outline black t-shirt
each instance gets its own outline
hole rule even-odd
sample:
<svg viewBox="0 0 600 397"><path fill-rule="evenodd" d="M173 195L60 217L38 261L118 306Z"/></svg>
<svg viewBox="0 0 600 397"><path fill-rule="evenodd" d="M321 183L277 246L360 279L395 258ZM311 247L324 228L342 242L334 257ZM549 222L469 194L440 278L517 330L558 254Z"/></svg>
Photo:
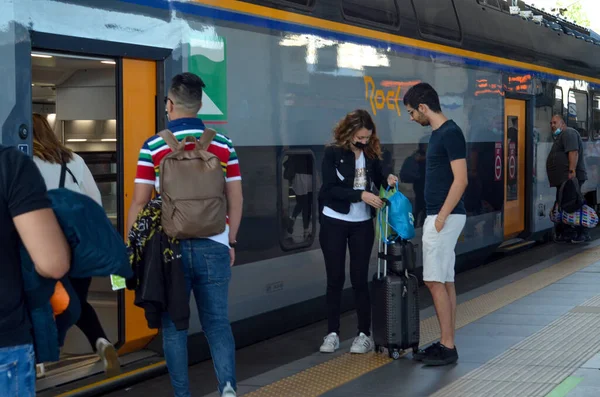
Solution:
<svg viewBox="0 0 600 397"><path fill-rule="evenodd" d="M446 199L454 178L450 163L456 159L466 159L466 142L463 134L461 130L454 121L448 120L439 128L432 132L427 149L426 156L425 202L427 215L437 215L442 207ZM452 212L452 214L466 214L464 203L464 196L461 199Z"/></svg>
<svg viewBox="0 0 600 397"><path fill-rule="evenodd" d="M31 343L30 321L26 312L19 249L20 238L13 222L13 218L32 211L50 207L50 202L47 197L45 183L37 167L31 158L14 148L0 145L0 265L1 269L0 286L0 347L14 346Z"/></svg>
<svg viewBox="0 0 600 397"><path fill-rule="evenodd" d="M575 129L568 127L556 137L554 143L548 156L546 164L549 181L552 187L558 187L569 178L569 165L568 152L576 150L579 154L578 161L576 165L576 177L581 185L587 178L587 172L586 172L582 140L579 134Z"/></svg>

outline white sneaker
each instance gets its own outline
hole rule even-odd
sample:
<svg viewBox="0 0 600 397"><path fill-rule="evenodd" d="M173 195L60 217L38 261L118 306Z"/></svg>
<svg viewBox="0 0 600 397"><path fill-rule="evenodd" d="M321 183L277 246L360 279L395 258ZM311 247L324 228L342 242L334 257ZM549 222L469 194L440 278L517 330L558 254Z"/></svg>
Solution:
<svg viewBox="0 0 600 397"><path fill-rule="evenodd" d="M120 364L116 350L110 342L103 338L99 338L96 342L96 350L103 362L104 367L106 374L110 377L120 374L121 372Z"/></svg>
<svg viewBox="0 0 600 397"><path fill-rule="evenodd" d="M36 364L36 378L44 378L45 376L45 367L44 363L38 363L40 364Z"/></svg>
<svg viewBox="0 0 600 397"><path fill-rule="evenodd" d="M236 391L233 388L230 383L231 382L227 382L226 386L225 386L222 395L221 393L221 397L237 397Z"/></svg>
<svg viewBox="0 0 600 397"><path fill-rule="evenodd" d="M350 350L351 353L363 354L372 351L374 348L374 342L372 338L367 336L361 332L354 340Z"/></svg>
<svg viewBox="0 0 600 397"><path fill-rule="evenodd" d="M329 334L324 338L324 341L320 348L320 352L323 353L332 353L339 349L339 339L338 335L334 332L333 332Z"/></svg>

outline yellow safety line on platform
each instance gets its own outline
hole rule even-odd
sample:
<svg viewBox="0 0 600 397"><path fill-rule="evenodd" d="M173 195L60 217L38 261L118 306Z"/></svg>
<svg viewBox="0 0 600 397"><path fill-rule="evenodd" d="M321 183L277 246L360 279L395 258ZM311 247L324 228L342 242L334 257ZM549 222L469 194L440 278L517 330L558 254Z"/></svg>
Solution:
<svg viewBox="0 0 600 397"><path fill-rule="evenodd" d="M348 353L263 387L253 392L243 395L247 397L317 397L393 361L387 355L376 353L357 355ZM538 272L493 291L458 305L457 312L456 329L461 328L505 306L556 282L600 260L600 248L592 248ZM421 321L421 346L431 343L440 337L438 319L434 316Z"/></svg>

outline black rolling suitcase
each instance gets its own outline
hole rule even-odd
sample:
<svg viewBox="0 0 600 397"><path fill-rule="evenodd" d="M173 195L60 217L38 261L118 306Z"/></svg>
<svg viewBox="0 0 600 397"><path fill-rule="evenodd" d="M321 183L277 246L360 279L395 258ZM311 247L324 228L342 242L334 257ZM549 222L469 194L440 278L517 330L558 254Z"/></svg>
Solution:
<svg viewBox="0 0 600 397"><path fill-rule="evenodd" d="M376 351L382 353L386 347L390 357L397 360L400 356L400 351L412 348L415 353L419 348L420 329L418 287L418 280L415 275L410 273L405 268L400 274L388 273L388 261L392 255L388 256L387 231L386 226L385 236L380 236L378 244L378 267L377 272L374 276L372 286L372 330ZM387 207L384 207L385 214L387 223Z"/></svg>

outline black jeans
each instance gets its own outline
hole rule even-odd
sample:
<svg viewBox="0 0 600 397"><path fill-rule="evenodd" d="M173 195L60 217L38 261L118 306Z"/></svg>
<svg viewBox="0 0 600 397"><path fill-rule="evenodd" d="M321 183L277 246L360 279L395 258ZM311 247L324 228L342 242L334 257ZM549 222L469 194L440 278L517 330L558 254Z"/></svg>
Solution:
<svg viewBox="0 0 600 397"><path fill-rule="evenodd" d="M91 284L91 278L71 278L69 279L76 293L81 305L81 314L76 324L76 325L85 335L91 345L95 353L96 350L96 341L100 338L108 339L101 325L94 309L87 301L88 292Z"/></svg>
<svg viewBox="0 0 600 397"><path fill-rule="evenodd" d="M341 300L345 277L345 269L346 247L350 250L350 275L353 288L358 319L358 331L370 336L371 314L371 307L368 283L368 268L375 235L373 221L355 222L347 222L322 215L322 220L319 239L325 262L327 275L327 291L328 333L335 332L339 335L340 329Z"/></svg>

